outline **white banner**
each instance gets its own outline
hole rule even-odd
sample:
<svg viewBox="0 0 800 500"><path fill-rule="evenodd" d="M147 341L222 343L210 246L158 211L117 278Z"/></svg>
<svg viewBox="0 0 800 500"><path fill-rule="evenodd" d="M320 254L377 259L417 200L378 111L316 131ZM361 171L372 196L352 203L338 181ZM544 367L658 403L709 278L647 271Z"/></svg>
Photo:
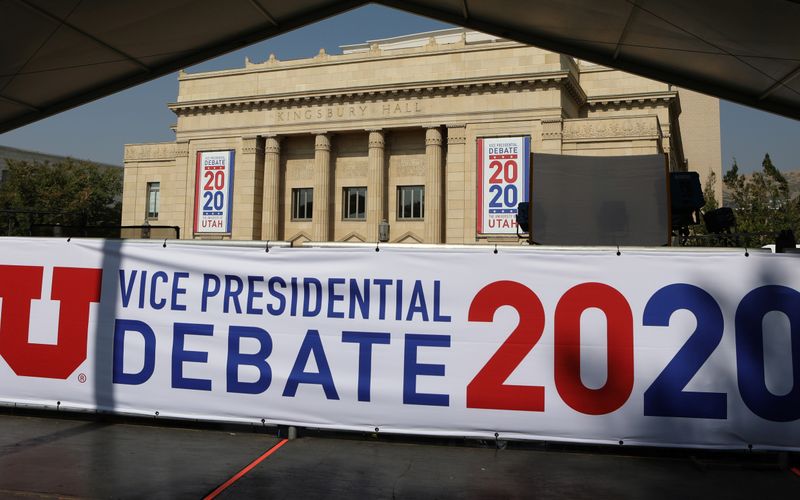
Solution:
<svg viewBox="0 0 800 500"><path fill-rule="evenodd" d="M224 151L198 152L196 163L196 188L194 226L194 233L231 233L233 175L234 171L234 151L229 149Z"/></svg>
<svg viewBox="0 0 800 500"><path fill-rule="evenodd" d="M478 161L477 226L477 234L516 234L517 230L516 214L518 203L528 201L530 166L530 136L521 137L489 138L477 138Z"/></svg>
<svg viewBox="0 0 800 500"><path fill-rule="evenodd" d="M690 447L800 449L800 257L792 255L715 251L554 250L526 248L422 249L273 249L157 243L5 238L0 243L0 399L6 403L42 405L163 416L385 432Z"/></svg>

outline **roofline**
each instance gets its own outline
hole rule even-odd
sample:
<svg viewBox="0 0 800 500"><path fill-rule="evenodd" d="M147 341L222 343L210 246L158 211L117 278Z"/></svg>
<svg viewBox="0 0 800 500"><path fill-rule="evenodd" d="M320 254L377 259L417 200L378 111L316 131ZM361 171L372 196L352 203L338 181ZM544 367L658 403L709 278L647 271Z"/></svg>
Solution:
<svg viewBox="0 0 800 500"><path fill-rule="evenodd" d="M348 50L356 48L368 48L371 43L393 43L433 36L469 32L478 32L475 30L459 26L456 27L408 34L385 38L374 39L359 43L340 45L339 48L343 50Z"/></svg>

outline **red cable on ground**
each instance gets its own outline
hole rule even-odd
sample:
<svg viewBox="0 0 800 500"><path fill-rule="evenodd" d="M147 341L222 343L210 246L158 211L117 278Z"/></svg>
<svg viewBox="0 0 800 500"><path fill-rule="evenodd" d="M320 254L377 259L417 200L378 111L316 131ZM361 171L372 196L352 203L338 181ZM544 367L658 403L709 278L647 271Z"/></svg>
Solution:
<svg viewBox="0 0 800 500"><path fill-rule="evenodd" d="M798 476L800 476L800 468L796 467L792 467L791 470L792 472Z"/></svg>
<svg viewBox="0 0 800 500"><path fill-rule="evenodd" d="M218 487L204 498L204 500L212 500L218 496L222 492L246 474L261 462L275 452L282 446L288 442L288 439L283 439L236 474Z"/></svg>

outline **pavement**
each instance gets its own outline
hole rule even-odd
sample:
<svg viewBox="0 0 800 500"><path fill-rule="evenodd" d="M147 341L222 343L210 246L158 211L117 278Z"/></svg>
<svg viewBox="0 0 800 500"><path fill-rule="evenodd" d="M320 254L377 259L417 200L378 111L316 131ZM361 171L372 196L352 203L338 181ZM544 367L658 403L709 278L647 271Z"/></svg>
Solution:
<svg viewBox="0 0 800 500"><path fill-rule="evenodd" d="M713 452L554 445L542 443L502 443L301 431L299 439L285 440L275 428L191 424L53 414L45 415L0 414L0 498L25 499L73 498L168 499L310 498L331 499L371 498L546 499L800 499L800 471L796 455L769 453Z"/></svg>

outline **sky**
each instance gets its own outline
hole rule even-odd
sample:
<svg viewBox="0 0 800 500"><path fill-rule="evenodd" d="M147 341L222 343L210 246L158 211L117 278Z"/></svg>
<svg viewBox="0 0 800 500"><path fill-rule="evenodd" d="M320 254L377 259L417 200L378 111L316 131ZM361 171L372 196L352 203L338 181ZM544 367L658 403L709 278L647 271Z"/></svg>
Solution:
<svg viewBox="0 0 800 500"><path fill-rule="evenodd" d="M170 128L176 121L175 115L167 108L167 103L177 100L177 72L1 135L0 145L118 165L123 164L123 148L125 143L166 142L174 140L174 135ZM209 71L244 67L245 56L256 62L263 62L273 52L279 60L313 57L322 47L330 54L340 53L339 46L412 33L448 28L452 25L376 5L368 5L247 47L189 68L189 72ZM727 171L735 158L741 170L748 172L759 168L765 153L769 153L774 165L784 171L800 169L800 122L721 100L722 169Z"/></svg>

